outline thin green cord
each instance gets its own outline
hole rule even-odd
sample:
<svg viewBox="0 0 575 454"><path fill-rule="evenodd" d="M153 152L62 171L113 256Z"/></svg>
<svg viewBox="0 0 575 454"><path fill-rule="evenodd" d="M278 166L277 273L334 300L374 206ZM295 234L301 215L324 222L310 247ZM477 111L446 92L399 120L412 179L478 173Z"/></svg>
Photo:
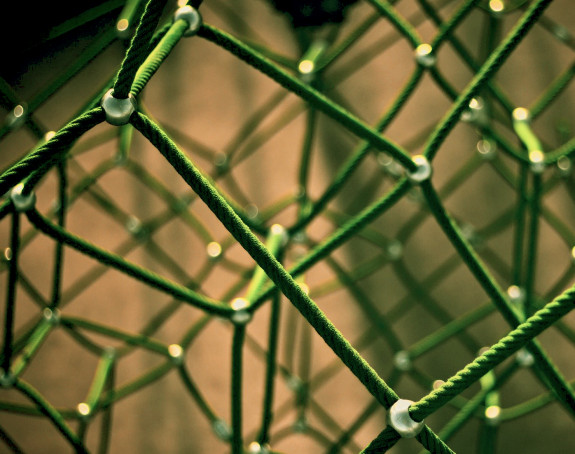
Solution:
<svg viewBox="0 0 575 454"><path fill-rule="evenodd" d="M476 93L485 83L503 64L515 48L521 41L543 13L544 9L548 6L551 0L539 0L530 5L529 9L517 24L508 34L506 38L490 56L488 60L484 63L479 71L458 98L441 121L427 142L424 153L430 161L433 159L439 148L446 138L457 122L461 114Z"/></svg>
<svg viewBox="0 0 575 454"><path fill-rule="evenodd" d="M211 26L204 24L197 34L229 51L242 60L258 69L295 94L299 96L327 115L333 118L359 137L368 141L376 148L389 154L396 159L410 171L415 170L416 166L407 153L394 143L378 134L349 112L345 110L325 96L274 65L265 57L230 35Z"/></svg>
<svg viewBox="0 0 575 454"><path fill-rule="evenodd" d="M231 381L231 391L230 395L231 401L231 417L232 427L231 454L241 454L244 452L243 447L243 435L242 431L243 423L243 417L242 413L243 407L242 387L243 379L243 349L245 337L245 325L241 324L234 325L234 331L232 343L232 357L231 370L232 374Z"/></svg>
<svg viewBox="0 0 575 454"><path fill-rule="evenodd" d="M14 384L14 388L20 392L33 402L36 406L58 430L65 439L73 446L77 453L84 454L88 454L86 447L84 445L73 432L69 426L67 425L62 416L38 391L25 381L18 379Z"/></svg>
<svg viewBox="0 0 575 454"><path fill-rule="evenodd" d="M62 288L62 272L64 264L64 248L62 242L57 242L55 246L54 257L54 266L50 308L54 308L58 306L61 300ZM65 223L68 205L67 192L67 188L68 182L66 172L66 164L62 162L57 165L59 179L58 194L58 199L57 220L58 224L61 228L65 228Z"/></svg>
<svg viewBox="0 0 575 454"><path fill-rule="evenodd" d="M41 231L48 235L53 237L108 266L114 267L115 269L135 278L146 284L162 290L171 295L214 314L225 315L234 312L229 308L218 301L212 300L182 286L163 278L156 274L144 268L130 262L115 254L111 253L99 248L76 236L69 233L55 225L52 224L36 212L31 211L27 213L28 219Z"/></svg>
<svg viewBox="0 0 575 454"><path fill-rule="evenodd" d="M277 358L279 343L281 307L279 293L272 295L268 336L268 352L266 358L266 364L265 389L263 403L262 420L257 438L260 445L264 445L270 443L270 432L274 414L273 408L275 389L275 380L277 369Z"/></svg>
<svg viewBox="0 0 575 454"><path fill-rule="evenodd" d="M10 258L9 267L6 290L6 304L4 320L4 331L2 351L2 361L1 365L3 377L9 375L12 361L14 336L14 328L16 304L16 292L18 280L18 269L20 238L20 213L14 211L12 218L10 240Z"/></svg>
<svg viewBox="0 0 575 454"><path fill-rule="evenodd" d="M368 0L369 3L382 15L387 18L400 33L408 40L414 49L423 42L422 41L414 27L400 15L397 12L386 0Z"/></svg>

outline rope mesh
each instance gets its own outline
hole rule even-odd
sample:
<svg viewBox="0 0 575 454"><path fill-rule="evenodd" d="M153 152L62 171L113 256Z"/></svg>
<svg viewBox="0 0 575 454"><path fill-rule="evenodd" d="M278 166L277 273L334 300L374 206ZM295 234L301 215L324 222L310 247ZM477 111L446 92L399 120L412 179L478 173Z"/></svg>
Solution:
<svg viewBox="0 0 575 454"><path fill-rule="evenodd" d="M3 151L19 147L0 175L2 247L3 324L0 357L0 446L10 452L36 452L40 449L120 453L126 418L142 421L129 446L144 446L164 415L171 413L182 430L157 451L241 452L517 452L564 451L573 446L575 318L574 253L571 93L573 40L566 6L547 1L361 0L337 16L343 23L298 27L300 19L287 20L265 2L193 2L205 18L196 36L184 37L186 22L169 18L170 1L109 2L92 15L114 14L116 34L106 29L72 65L30 99L22 100L15 85L0 79L1 100L6 117L0 136ZM236 89L241 112L231 124L232 111L214 113L207 98L186 101L187 92L177 93L180 64L198 51L237 69L237 77L259 88L254 99ZM82 107L60 122L42 110L107 48L125 48L125 55L82 94ZM137 109L123 126L109 126L99 100L112 86L119 98L138 97ZM399 398L413 400L408 417L426 424L413 440L404 439L386 420L386 412ZM191 85L228 90L240 87L229 73L211 84L201 68L193 67ZM534 48L543 56L561 55L560 63L537 69L546 83L532 83L522 65L542 64L531 53ZM247 11L284 26L280 40L251 21ZM179 124L177 117L191 105L195 124ZM89 14L72 22L71 29L93 19ZM46 435L25 436L47 426ZM127 26L136 33L127 45Z"/></svg>

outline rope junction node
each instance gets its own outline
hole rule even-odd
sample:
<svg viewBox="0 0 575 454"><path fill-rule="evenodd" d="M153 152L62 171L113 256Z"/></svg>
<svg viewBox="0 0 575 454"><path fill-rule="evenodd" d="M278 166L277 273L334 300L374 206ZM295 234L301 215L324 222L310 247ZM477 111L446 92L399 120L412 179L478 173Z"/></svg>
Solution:
<svg viewBox="0 0 575 454"><path fill-rule="evenodd" d="M195 35L199 30L202 24L202 18L200 14L196 9L189 5L185 5L177 9L174 15L174 22L179 20L183 20L188 23L188 27L184 33L184 37L190 37Z"/></svg>
<svg viewBox="0 0 575 454"><path fill-rule="evenodd" d="M36 198L34 193L24 194L24 183L20 183L14 187L10 193L10 198L15 209L19 212L25 212L30 210L34 208L36 202Z"/></svg>
<svg viewBox="0 0 575 454"><path fill-rule="evenodd" d="M130 118L137 108L137 103L133 95L131 94L126 98L123 99L114 97L114 89L109 89L101 100L101 105L106 115L106 121L112 125L116 126L120 126L128 124Z"/></svg>
<svg viewBox="0 0 575 454"><path fill-rule="evenodd" d="M420 433L424 426L424 421L419 422L412 419L409 414L409 408L414 402L403 399L398 399L390 408L388 414L389 422L388 420L389 425L395 429L403 438L415 438Z"/></svg>

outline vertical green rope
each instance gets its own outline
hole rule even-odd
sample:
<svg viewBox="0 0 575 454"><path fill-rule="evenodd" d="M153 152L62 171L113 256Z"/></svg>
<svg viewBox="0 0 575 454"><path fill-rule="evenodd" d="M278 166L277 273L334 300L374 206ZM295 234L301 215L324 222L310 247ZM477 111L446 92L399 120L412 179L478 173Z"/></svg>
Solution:
<svg viewBox="0 0 575 454"><path fill-rule="evenodd" d="M113 89L114 97L121 99L127 98L138 69L147 57L149 53L149 44L153 33L157 26L163 10L166 0L149 0L143 13L140 22L132 40L117 76Z"/></svg>

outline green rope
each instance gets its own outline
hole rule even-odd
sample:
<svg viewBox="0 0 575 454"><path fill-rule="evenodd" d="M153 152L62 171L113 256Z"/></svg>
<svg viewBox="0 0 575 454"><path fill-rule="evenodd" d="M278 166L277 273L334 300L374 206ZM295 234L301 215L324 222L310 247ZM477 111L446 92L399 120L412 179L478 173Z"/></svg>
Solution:
<svg viewBox="0 0 575 454"><path fill-rule="evenodd" d="M150 0L116 78L110 77L69 122L46 141L39 108L112 42L115 31L110 29L25 106L11 86L0 78L0 104L9 111L21 103L23 118L10 111L0 131L0 140L22 126L39 140L37 146L0 175L0 194L23 182L25 195L43 188L51 169L56 175L56 208L27 210L23 226L10 199L0 203L0 219L10 218L10 245L0 263L7 280L1 385L29 398L29 405L0 400L0 412L47 418L75 452L87 452L88 432L99 416L98 453L106 453L111 442L112 413L117 404L173 372L217 436L235 453L257 450L264 451L296 434L332 453L341 451L388 452L401 438L389 425L363 451L353 437L395 402L405 378L428 393L410 408L411 417L419 422L449 403L456 413L436 435L427 425L415 439L431 453L453 453L446 443L473 418L479 420L478 453L493 452L503 431L492 425L483 407L498 405L503 385L519 374L521 357L499 370L494 368L519 351L533 360L532 372L546 390L540 395L500 411L499 423L514 420L556 401L575 414L575 392L535 338L550 326L571 346L575 333L565 316L574 306L575 287L542 308L543 303L574 279L571 262L549 282L539 277L543 220L569 249L575 242L569 223L548 202L557 190L572 193L573 179L569 167L575 144L564 127L555 144L527 120L509 118L514 106L494 76L537 23L568 47L575 49L573 37L542 13L551 0L532 1L504 39L500 37L515 6L506 4L504 14L476 0L433 2L418 0L416 13L404 16L402 4L386 0L370 0L358 25L331 30L330 39L304 53L317 67L310 84L292 72L302 60L268 47L256 27L222 2L210 2L209 12L237 18L240 39L211 25L203 25L198 34L234 55L282 86L244 117L223 147L208 145L171 126L158 126L142 103L128 124L108 133L85 134L105 120L98 101L113 83L115 97L139 96L181 40L187 24L183 21L160 23L164 2ZM437 28L429 42L436 62L429 67L417 61L373 127L352 113L354 101L338 86L393 45L421 46L420 25L427 20ZM100 358L85 399L77 409L57 409L21 378L40 351L51 343L55 325L74 344ZM134 333L83 318L59 314L111 268L167 296ZM251 213L252 194L242 186L239 167L258 159L260 149L273 145L287 126L300 120L304 130L294 192L258 207L258 215ZM218 412L184 354L193 349L212 320L222 316L231 332L230 428ZM456 171L438 187L428 179L415 189L405 174L417 170L409 151L420 150L433 162L475 97L485 103L483 117L461 128L476 129L478 153L470 157L459 153ZM506 191L515 195L514 203L479 225L467 226L465 216L447 214L447 198L456 197L470 179L485 171L492 172ZM440 386L423 366L438 352L449 351L451 338L475 354L481 338L476 327L496 310L511 327L510 333ZM130 234L110 252L66 230L76 204L86 202ZM360 403L360 412L343 424L318 397L340 371L351 372L375 399ZM326 186L318 190L312 177L322 138L321 114L355 137L357 146L330 170ZM427 71L433 88L451 103L448 111L439 122L434 116L396 143L390 139L416 104L418 90L424 91ZM400 254L413 248L430 223L439 227L455 248L426 274ZM438 296L463 265L491 300L456 315ZM261 362L264 386L260 425L244 434L243 387L252 381L242 370L247 349ZM158 198L163 209L140 221L105 187L104 180L117 177L138 180L146 197ZM178 196L170 185L154 175L132 137L136 128L161 154L192 190ZM199 271L182 262L162 241L163 230L178 223L198 240ZM47 255L50 277L47 291L20 263L21 251L35 248L37 237L53 239L54 250ZM359 310L367 323L365 330L350 342L329 319L332 295L343 294L347 310ZM574 79L571 64L531 104L531 120L548 115ZM120 386L114 379L121 360L138 351L164 359ZM476 57L458 31L479 7L486 10L481 47ZM458 60L475 74L464 88L442 62L444 45L450 46ZM419 310L431 319L423 336L414 337L395 328ZM87 270L67 281L68 247L94 259ZM244 326L269 301L268 337L263 341ZM29 298L43 314L18 326L14 320L20 299ZM318 367L312 328L337 356L325 366ZM83 163L84 152L105 145L113 138L113 153L92 166ZM164 329L171 320L186 320L190 310L201 317L190 320L175 344ZM400 297L371 293L373 283L392 275ZM524 289L526 299L520 307L499 286L507 281ZM152 260L155 272L123 258L139 248ZM194 210L202 201L224 227L212 233L209 222ZM205 296L209 281L221 271L229 274L214 298ZM496 246L499 236L515 227L511 257ZM201 172L167 134L192 151L209 170ZM13 452L23 451L2 426L0 440ZM380 341L394 357L365 361L379 346ZM297 214L282 232L271 224L293 210ZM141 2L129 2L120 17L133 20ZM296 30L300 42L320 42L311 37L324 31ZM353 184L356 200L348 213L341 206ZM235 257L238 246L254 260L249 264ZM482 388L473 395L462 393L479 380ZM287 400L277 391L279 380L286 380ZM315 283L315 271L329 273L324 282ZM238 293L245 296L242 312L236 309ZM281 305L283 294L299 313ZM315 238L324 224L332 230ZM344 262L341 254L362 257ZM248 437L258 442L246 449ZM407 216L393 216L407 207ZM110 351L109 340L120 346ZM73 431L66 420L78 423ZM536 293L545 284L545 295Z"/></svg>
<svg viewBox="0 0 575 454"><path fill-rule="evenodd" d="M459 394L482 376L516 352L559 319L575 308L575 287L572 287L554 300L538 311L488 350L448 380L442 386L411 406L409 412L411 417L416 421L420 421L444 405L454 396ZM563 393L569 393L569 385L563 389Z"/></svg>
<svg viewBox="0 0 575 454"><path fill-rule="evenodd" d="M197 35L220 46L273 79L287 89L299 96L324 113L336 120L355 134L371 143L373 147L390 154L410 171L416 170L416 166L412 161L407 152L389 140L381 136L351 113L347 111L320 93L274 65L265 57L235 38L211 26L203 24Z"/></svg>
<svg viewBox="0 0 575 454"><path fill-rule="evenodd" d="M46 399L34 388L23 380L18 379L14 384L14 388L20 392L35 404L38 408L58 430L61 434L74 448L77 453L88 454L88 451L84 445L78 438L64 420L61 414L46 401Z"/></svg>
<svg viewBox="0 0 575 454"><path fill-rule="evenodd" d="M150 41L159 21L166 0L149 0L143 13L140 21L118 73L116 81L113 88L114 98L123 99L127 98L133 82L138 70L149 54Z"/></svg>
<svg viewBox="0 0 575 454"><path fill-rule="evenodd" d="M245 226L236 214L186 157L182 154L168 137L149 120L141 114L132 117L132 123L164 156L174 168L199 196L212 210L217 217L271 279L302 314L324 340L374 396L387 408L398 398L395 394L340 333L277 261Z"/></svg>
<svg viewBox="0 0 575 454"><path fill-rule="evenodd" d="M424 153L431 161L441 145L458 121L461 114L468 106L471 100L487 81L503 64L515 48L527 34L529 30L543 13L544 9L548 6L551 0L538 0L531 5L529 9L517 24L508 34L506 38L490 56L466 88L459 96L457 100L451 107L431 136L427 142Z"/></svg>
<svg viewBox="0 0 575 454"><path fill-rule="evenodd" d="M162 290L171 295L214 314L223 315L228 315L233 312L229 307L217 301L205 297L195 292L175 283L171 282L144 268L129 262L118 255L111 253L99 248L80 238L69 233L57 226L52 224L35 211L29 211L27 214L29 220L37 229L54 238L74 248L80 252L88 255L102 263L137 279L149 285Z"/></svg>

